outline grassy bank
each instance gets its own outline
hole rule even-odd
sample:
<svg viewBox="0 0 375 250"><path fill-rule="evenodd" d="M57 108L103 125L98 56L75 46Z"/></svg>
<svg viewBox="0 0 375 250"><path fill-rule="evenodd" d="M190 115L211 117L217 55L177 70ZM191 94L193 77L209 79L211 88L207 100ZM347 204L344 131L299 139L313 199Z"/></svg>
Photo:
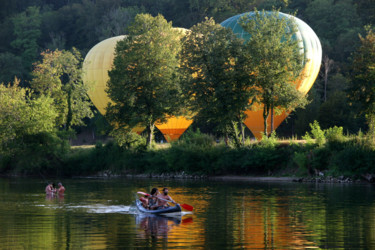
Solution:
<svg viewBox="0 0 375 250"><path fill-rule="evenodd" d="M126 149L113 142L103 145L99 143L94 147L79 147L69 148L61 141L54 137L43 137L43 141L24 148L16 154L0 157L1 174L76 176L93 175L103 171L118 175L127 174L140 174L151 173L155 174L172 173L183 173L191 175L204 175L208 176L229 175L282 176L312 176L316 175L333 176L345 176L353 178L360 178L365 174L370 175L375 174L375 149L369 139L361 135L353 136L343 136L341 131L331 131L331 133L315 134L313 132L305 137L306 143L300 143L292 140L288 142L282 142L273 137L265 139L258 143L251 143L240 148L229 147L221 143L216 143L210 136L197 133L193 133L181 140L166 147L156 148L152 150Z"/></svg>

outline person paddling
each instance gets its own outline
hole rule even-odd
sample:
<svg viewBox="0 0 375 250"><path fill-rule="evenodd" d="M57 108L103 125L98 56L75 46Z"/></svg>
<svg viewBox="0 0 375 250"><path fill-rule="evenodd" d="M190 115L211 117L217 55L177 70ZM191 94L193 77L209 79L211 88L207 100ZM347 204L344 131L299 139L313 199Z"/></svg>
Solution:
<svg viewBox="0 0 375 250"><path fill-rule="evenodd" d="M168 195L169 191L168 188L164 187L163 190L163 192L158 195L157 194L157 198L161 198L157 200L157 207L160 208L165 208L169 207L168 201L169 202L173 202L171 203L176 204L176 202Z"/></svg>

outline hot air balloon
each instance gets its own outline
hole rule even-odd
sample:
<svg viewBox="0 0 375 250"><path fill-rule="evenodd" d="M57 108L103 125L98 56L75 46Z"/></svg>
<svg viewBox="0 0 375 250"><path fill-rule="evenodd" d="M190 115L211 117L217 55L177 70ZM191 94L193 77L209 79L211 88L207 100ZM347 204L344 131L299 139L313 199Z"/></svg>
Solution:
<svg viewBox="0 0 375 250"><path fill-rule="evenodd" d="M317 36L311 28L304 22L296 17L279 12L279 18L293 18L297 26L297 30L295 37L300 41L300 47L303 52L304 58L304 67L301 73L301 80L295 83L297 89L305 95L310 90L318 75L320 68L322 56L322 50L320 42ZM248 117L244 122L246 126L250 129L253 134L257 139L261 139L264 131L264 123L262 111L263 105L261 105L254 110L249 110L245 111ZM251 37L251 34L245 32L239 23L240 18L245 15L254 16L255 12L248 12L234 16L222 22L221 25L227 28L231 28L236 35L246 41ZM274 115L274 128L276 129L287 116L288 116L289 112L284 112L279 115ZM271 128L266 128L269 133Z"/></svg>
<svg viewBox="0 0 375 250"><path fill-rule="evenodd" d="M90 87L88 94L93 103L102 115L105 115L106 111L105 109L110 101L110 99L105 91L109 79L108 72L112 68L114 57L115 48L118 41L122 40L127 36L123 35L106 39L93 47L86 56L83 65L83 82ZM167 118L167 122L162 124L158 123L156 125L163 134L167 141L178 139L182 134L191 124L192 120L188 120L184 117L173 117ZM131 130L140 134L144 129L143 127L136 127ZM180 30L184 35L187 30L182 28L173 28Z"/></svg>
<svg viewBox="0 0 375 250"><path fill-rule="evenodd" d="M165 138L168 142L176 140L183 134L188 127L192 124L193 120L190 120L182 116L178 117L172 117L168 118L166 123L157 123L156 126L161 132L164 136Z"/></svg>

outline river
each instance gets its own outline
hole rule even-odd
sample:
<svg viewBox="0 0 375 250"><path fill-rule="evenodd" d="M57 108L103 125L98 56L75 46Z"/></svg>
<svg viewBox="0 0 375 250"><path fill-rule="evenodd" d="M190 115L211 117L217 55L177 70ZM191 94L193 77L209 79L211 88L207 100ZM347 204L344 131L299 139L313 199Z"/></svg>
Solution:
<svg viewBox="0 0 375 250"><path fill-rule="evenodd" d="M0 249L132 249L136 248L155 249L298 249L314 248L323 249L375 249L375 187L368 184L317 184L273 182L239 182L176 180L134 179L71 179L61 180L66 188L65 197L48 197L43 193L46 183L43 179L21 178L0 178ZM148 192L152 187L161 187L168 186L171 196L178 202L188 204L194 207L194 212L185 211L179 216L170 217L146 216L138 213L134 205L136 191Z"/></svg>

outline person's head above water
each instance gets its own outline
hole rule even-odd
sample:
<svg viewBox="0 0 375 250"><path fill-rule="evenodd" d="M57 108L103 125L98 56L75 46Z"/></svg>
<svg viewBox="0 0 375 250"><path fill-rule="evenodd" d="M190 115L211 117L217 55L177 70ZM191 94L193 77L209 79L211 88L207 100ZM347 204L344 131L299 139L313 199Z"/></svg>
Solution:
<svg viewBox="0 0 375 250"><path fill-rule="evenodd" d="M151 195L153 195L157 193L158 191L158 189L157 188L153 188L151 191Z"/></svg>
<svg viewBox="0 0 375 250"><path fill-rule="evenodd" d="M164 195L167 195L169 190L167 189L169 188L164 187L163 190Z"/></svg>

